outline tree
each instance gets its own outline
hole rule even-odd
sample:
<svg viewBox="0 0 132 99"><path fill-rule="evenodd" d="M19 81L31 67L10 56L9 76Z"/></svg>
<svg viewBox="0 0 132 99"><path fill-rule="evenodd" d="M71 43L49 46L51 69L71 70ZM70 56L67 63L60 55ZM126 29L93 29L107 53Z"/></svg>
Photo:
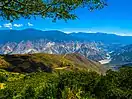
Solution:
<svg viewBox="0 0 132 99"><path fill-rule="evenodd" d="M73 94L70 96L76 96L77 94L82 97L87 97L93 96L93 91L95 90L93 90L96 86L99 80L100 80L100 76L99 74L95 72L79 71L75 72L77 71L69 71L71 72L66 72L62 73L59 77L59 81L58 85L57 89L58 87L57 95L59 99L68 95ZM66 99L70 99L72 98L68 98ZM83 98L85 99L87 98Z"/></svg>
<svg viewBox="0 0 132 99"><path fill-rule="evenodd" d="M100 9L107 5L106 2L106 0L0 0L0 17L4 18L3 19L12 21L20 18L21 17L27 18L31 18L31 16L34 16L36 19L36 16L41 16L43 18L50 18L54 21L58 19L62 19L66 20L71 19L76 19L77 17L74 12L75 10L76 9L82 7L86 7L91 11L95 9Z"/></svg>

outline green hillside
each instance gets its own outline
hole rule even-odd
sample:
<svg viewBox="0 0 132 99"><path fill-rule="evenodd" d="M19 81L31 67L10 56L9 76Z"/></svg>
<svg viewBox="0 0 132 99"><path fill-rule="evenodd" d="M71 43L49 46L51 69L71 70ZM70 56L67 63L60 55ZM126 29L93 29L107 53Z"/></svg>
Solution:
<svg viewBox="0 0 132 99"><path fill-rule="evenodd" d="M107 70L102 66L97 62L96 62L89 60L82 56L77 54L58 55L48 54L44 54L38 53L40 54L32 54L16 55L4 55L0 56L0 68L9 71L23 73L28 73L41 71L48 72L52 72L54 71L63 69L68 70L82 70L91 71L95 71L99 73L103 73Z"/></svg>
<svg viewBox="0 0 132 99"><path fill-rule="evenodd" d="M114 71L108 70L105 75L99 75L98 73L79 70L77 72L75 71L63 71L51 73L42 72L24 73L25 74L19 73L15 73L6 71L1 69L0 72L0 99L132 99L132 68L130 67L125 67L123 68L122 68L118 71Z"/></svg>
<svg viewBox="0 0 132 99"><path fill-rule="evenodd" d="M48 54L26 54L24 55L4 55L0 56L0 99L132 99L132 67L123 67L116 71L108 70L106 73L104 68L97 62L96 62L89 60L82 56L77 54L56 55ZM105 72L105 76L100 74Z"/></svg>

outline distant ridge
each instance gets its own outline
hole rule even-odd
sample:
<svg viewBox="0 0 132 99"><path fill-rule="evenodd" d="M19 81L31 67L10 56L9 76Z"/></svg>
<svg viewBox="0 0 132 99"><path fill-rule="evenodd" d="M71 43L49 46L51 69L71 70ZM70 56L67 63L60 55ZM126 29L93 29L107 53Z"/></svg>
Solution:
<svg viewBox="0 0 132 99"><path fill-rule="evenodd" d="M45 31L35 29L31 28L27 29L21 30L0 30L0 43L11 42L19 42L23 40L33 40L42 39L46 39L54 41L93 41L107 43L116 43L127 44L131 44L132 40L132 36L120 36L115 34L99 33L101 32L93 33L85 33L81 32L77 33L73 33L67 34L63 32L55 30Z"/></svg>

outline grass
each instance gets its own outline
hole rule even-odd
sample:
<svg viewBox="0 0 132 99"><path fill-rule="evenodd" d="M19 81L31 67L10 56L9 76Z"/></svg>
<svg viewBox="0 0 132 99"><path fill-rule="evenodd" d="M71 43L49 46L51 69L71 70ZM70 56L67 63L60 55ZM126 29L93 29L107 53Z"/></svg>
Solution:
<svg viewBox="0 0 132 99"><path fill-rule="evenodd" d="M102 65L97 62L96 62L89 60L82 56L77 54L58 55L48 54L36 53L38 54L32 54L16 55L6 55L0 56L1 57L0 61L2 61L2 64L0 68L4 68L6 70L16 72L22 73L26 73L37 72L41 70L47 72L51 72L55 70L57 69L55 68L61 68L69 70L77 70L79 69L84 70L88 70L95 71L99 73L104 73L105 69Z"/></svg>

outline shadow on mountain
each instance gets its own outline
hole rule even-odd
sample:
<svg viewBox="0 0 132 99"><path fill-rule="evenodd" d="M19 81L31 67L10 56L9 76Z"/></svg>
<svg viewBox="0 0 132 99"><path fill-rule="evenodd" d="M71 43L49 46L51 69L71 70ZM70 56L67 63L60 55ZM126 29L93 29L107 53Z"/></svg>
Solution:
<svg viewBox="0 0 132 99"><path fill-rule="evenodd" d="M10 64L9 68L6 68L7 71L18 72L26 72L27 73L36 72L40 70L44 71L45 72L52 72L52 68L47 66L41 62L37 62L32 60L30 57L30 55L5 55L4 57L5 61L9 63Z"/></svg>

